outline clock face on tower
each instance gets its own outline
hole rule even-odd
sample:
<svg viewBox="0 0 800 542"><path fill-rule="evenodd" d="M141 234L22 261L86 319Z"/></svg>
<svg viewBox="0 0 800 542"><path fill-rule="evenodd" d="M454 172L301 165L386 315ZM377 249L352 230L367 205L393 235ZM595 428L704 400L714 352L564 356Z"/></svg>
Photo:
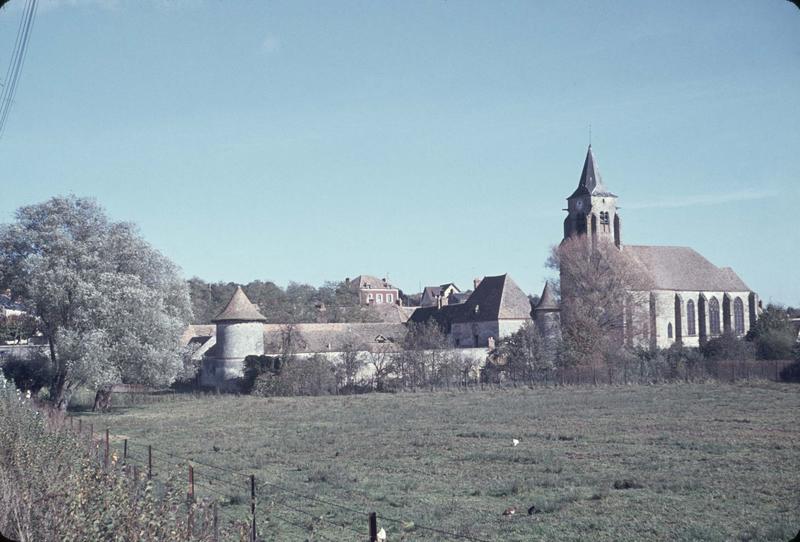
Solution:
<svg viewBox="0 0 800 542"><path fill-rule="evenodd" d="M582 210L583 208L583 200L579 200L576 202L576 206L578 210Z"/></svg>

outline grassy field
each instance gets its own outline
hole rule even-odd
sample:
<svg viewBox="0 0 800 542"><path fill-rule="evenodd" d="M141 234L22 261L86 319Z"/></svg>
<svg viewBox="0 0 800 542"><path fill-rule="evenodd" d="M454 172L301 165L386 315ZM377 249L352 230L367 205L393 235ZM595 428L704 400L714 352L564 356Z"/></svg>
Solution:
<svg viewBox="0 0 800 542"><path fill-rule="evenodd" d="M159 451L153 457L159 477L178 460L163 451L257 476L259 485L258 528L264 540L366 540L367 511L377 511L390 540L459 540L422 528L431 527L484 540L789 540L800 528L800 387L780 384L729 385L710 383L651 386L431 393L308 398L190 397L166 403L118 408L106 415L77 414L98 429L109 427L113 435L131 438L131 451L143 459L142 445L150 443ZM244 476L197 465L198 493L221 498L225 517L246 513L248 484ZM514 516L501 515L509 506L517 508Z"/></svg>

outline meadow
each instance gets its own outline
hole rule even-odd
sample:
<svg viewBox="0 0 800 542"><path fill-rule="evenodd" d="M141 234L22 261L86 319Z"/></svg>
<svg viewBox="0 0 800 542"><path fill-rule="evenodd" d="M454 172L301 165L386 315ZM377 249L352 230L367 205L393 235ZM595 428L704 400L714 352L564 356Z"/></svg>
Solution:
<svg viewBox="0 0 800 542"><path fill-rule="evenodd" d="M108 413L77 412L73 414L99 432L108 427L118 455L123 437L129 439L129 454L140 464L146 461L146 444L152 444L155 477L163 479L171 472L185 478L186 458L193 458L197 494L219 500L222 522L249 514L249 473L256 475L258 535L265 540L366 540L368 512L375 511L390 540L617 540L790 540L800 528L800 386L771 383L728 384L712 383L645 386L551 388L290 398L260 398L244 396L181 396L171 401L116 407ZM516 514L503 515L511 507Z"/></svg>

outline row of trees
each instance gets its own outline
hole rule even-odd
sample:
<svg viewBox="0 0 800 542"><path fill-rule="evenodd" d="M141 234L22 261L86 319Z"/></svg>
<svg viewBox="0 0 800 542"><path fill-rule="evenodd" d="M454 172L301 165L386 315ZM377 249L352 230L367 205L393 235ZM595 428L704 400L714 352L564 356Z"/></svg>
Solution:
<svg viewBox="0 0 800 542"><path fill-rule="evenodd" d="M373 308L360 306L357 292L345 286L344 282L327 282L319 288L306 284L290 282L286 288L282 288L272 282L256 280L242 286L250 300L260 307L262 312L270 323L332 322L376 322L381 320ZM210 323L230 299L237 285L231 282L225 283L221 282L211 283L195 277L188 281L190 295L194 317L193 322L200 324Z"/></svg>

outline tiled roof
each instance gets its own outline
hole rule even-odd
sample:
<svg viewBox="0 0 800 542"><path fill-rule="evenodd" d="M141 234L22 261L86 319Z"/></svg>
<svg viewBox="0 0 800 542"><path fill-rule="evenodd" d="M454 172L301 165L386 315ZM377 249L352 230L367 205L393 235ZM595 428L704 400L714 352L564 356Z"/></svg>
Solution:
<svg viewBox="0 0 800 542"><path fill-rule="evenodd" d="M351 289L359 290L360 289L397 289L387 281L369 275L360 275L350 280L348 284Z"/></svg>
<svg viewBox="0 0 800 542"><path fill-rule="evenodd" d="M603 183L601 175L592 151L591 145L589 145L583 168L578 186L575 191L568 199L584 195L617 197L607 190Z"/></svg>
<svg viewBox="0 0 800 542"><path fill-rule="evenodd" d="M552 287L549 281L547 281L544 287L541 297L534 310L559 310L559 305L552 290Z"/></svg>
<svg viewBox="0 0 800 542"><path fill-rule="evenodd" d="M296 324L293 329L298 335L298 352L305 353L336 352L341 351L344 345L348 343L357 350L372 351L381 348L388 348L399 347L405 336L407 328L404 324L396 323L338 323L336 324ZM282 335L288 327L281 324L264 324L264 332L265 354L278 354L282 343Z"/></svg>
<svg viewBox="0 0 800 542"><path fill-rule="evenodd" d="M416 322L423 322L431 318L437 321L444 329L449 329L450 324L460 322L489 321L505 319L529 319L531 315L531 306L528 297L508 275L504 274L499 276L485 277L464 303L444 306L440 309L433 307L423 307L416 310L410 320Z"/></svg>
<svg viewBox="0 0 800 542"><path fill-rule="evenodd" d="M256 306L248 299L241 286L237 286L237 288L224 310L213 319L212 322L233 321L266 321L267 319L261 314Z"/></svg>
<svg viewBox="0 0 800 542"><path fill-rule="evenodd" d="M708 291L750 291L748 287L731 268L718 268L696 251L688 247L658 246L647 246L625 245L622 251L632 256L643 268L651 281L651 288L669 290Z"/></svg>

